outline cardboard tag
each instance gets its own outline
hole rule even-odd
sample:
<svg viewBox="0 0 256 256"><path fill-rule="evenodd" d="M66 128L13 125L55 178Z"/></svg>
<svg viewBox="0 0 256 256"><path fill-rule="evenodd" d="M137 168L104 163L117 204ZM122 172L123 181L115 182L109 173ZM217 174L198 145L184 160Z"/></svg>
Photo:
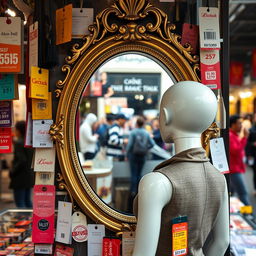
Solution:
<svg viewBox="0 0 256 256"><path fill-rule="evenodd" d="M172 219L172 256L178 256L176 255L183 256L188 255L188 225L187 218L186 216L182 216L180 217L179 217Z"/></svg>
<svg viewBox="0 0 256 256"><path fill-rule="evenodd" d="M122 239L122 256L132 256L133 250L134 250L135 242L135 232L123 232Z"/></svg>
<svg viewBox="0 0 256 256"><path fill-rule="evenodd" d="M18 89L17 78L15 75L11 74L5 74L0 77L0 100L11 100L18 99Z"/></svg>
<svg viewBox="0 0 256 256"><path fill-rule="evenodd" d="M0 153L11 153L12 151L12 132L11 128L0 128Z"/></svg>
<svg viewBox="0 0 256 256"><path fill-rule="evenodd" d="M35 253L37 254L41 254L52 255L53 251L53 245L51 244L35 244Z"/></svg>
<svg viewBox="0 0 256 256"><path fill-rule="evenodd" d="M102 250L103 238L105 235L105 227L104 225L88 224L88 255L101 256L102 256Z"/></svg>
<svg viewBox="0 0 256 256"><path fill-rule="evenodd" d="M26 123L26 128L25 143L25 147L32 147L33 142L32 139L32 135L33 131L32 126L32 116L31 112L27 112Z"/></svg>
<svg viewBox="0 0 256 256"><path fill-rule="evenodd" d="M0 101L0 127L11 127L12 125L12 116L13 110L12 101Z"/></svg>
<svg viewBox="0 0 256 256"><path fill-rule="evenodd" d="M37 172L35 175L35 184L38 185L54 185L54 173L46 172Z"/></svg>
<svg viewBox="0 0 256 256"><path fill-rule="evenodd" d="M48 100L36 99L32 99L32 118L33 120L48 119L52 119L52 94L50 91L48 94Z"/></svg>
<svg viewBox="0 0 256 256"><path fill-rule="evenodd" d="M38 65L38 21L35 22L35 23L29 26L29 77L31 74L31 68L32 66L37 67Z"/></svg>
<svg viewBox="0 0 256 256"><path fill-rule="evenodd" d="M49 133L50 127L53 123L53 120L33 120L33 147L38 148L46 148L53 147L53 143L50 137Z"/></svg>
<svg viewBox="0 0 256 256"><path fill-rule="evenodd" d="M55 199L55 186L45 185L34 185L33 212L33 216L32 235L32 239L33 243L43 243L52 244L54 241L54 221Z"/></svg>
<svg viewBox="0 0 256 256"><path fill-rule="evenodd" d="M72 215L72 203L68 202L66 202L58 201L58 209L57 224L57 228L55 241L56 241L67 244L71 244L71 235Z"/></svg>
<svg viewBox="0 0 256 256"><path fill-rule="evenodd" d="M71 41L72 37L72 4L68 4L62 8L56 10L56 45L57 45Z"/></svg>
<svg viewBox="0 0 256 256"><path fill-rule="evenodd" d="M220 42L219 21L219 9L215 7L200 7L199 10L199 22L200 42L200 48L204 50L214 50L212 49L219 50L220 48Z"/></svg>
<svg viewBox="0 0 256 256"><path fill-rule="evenodd" d="M87 222L86 216L82 213L77 211L78 212L74 212L72 216L72 238L77 242L82 242L87 241L88 237L88 233Z"/></svg>
<svg viewBox="0 0 256 256"><path fill-rule="evenodd" d="M217 50L213 50L209 51L200 51L200 57L201 77L201 82L211 89L220 89L221 87L221 77L220 70L219 51Z"/></svg>
<svg viewBox="0 0 256 256"><path fill-rule="evenodd" d="M94 9L92 8L73 8L72 11L72 38L82 38L86 35L89 34L88 26L92 24L93 24L93 13Z"/></svg>
<svg viewBox="0 0 256 256"><path fill-rule="evenodd" d="M0 73L18 73L22 71L22 49L21 44L22 32L21 17L0 17L0 69Z"/></svg>
<svg viewBox="0 0 256 256"><path fill-rule="evenodd" d="M183 25L182 34L181 43L183 46L188 43L191 45L192 49L191 53L194 54L196 54L198 49L199 28L197 25L185 23Z"/></svg>
<svg viewBox="0 0 256 256"><path fill-rule="evenodd" d="M55 160L56 152L55 147L51 147L53 148L36 148L35 150L35 154L34 171L37 172L54 172L55 168Z"/></svg>
<svg viewBox="0 0 256 256"><path fill-rule="evenodd" d="M49 83L49 70L36 67L32 66L31 69L31 74L30 87L29 96L30 98L41 99L47 100L49 95L48 93Z"/></svg>
<svg viewBox="0 0 256 256"><path fill-rule="evenodd" d="M210 150L213 166L222 173L229 173L229 169L226 155L223 138L216 138L211 140L210 141Z"/></svg>
<svg viewBox="0 0 256 256"><path fill-rule="evenodd" d="M103 243L102 256L120 256L120 251L121 239L112 237L104 237L103 239Z"/></svg>
<svg viewBox="0 0 256 256"><path fill-rule="evenodd" d="M66 245L57 244L55 248L55 251L54 256L73 256L74 250L73 248L65 246Z"/></svg>

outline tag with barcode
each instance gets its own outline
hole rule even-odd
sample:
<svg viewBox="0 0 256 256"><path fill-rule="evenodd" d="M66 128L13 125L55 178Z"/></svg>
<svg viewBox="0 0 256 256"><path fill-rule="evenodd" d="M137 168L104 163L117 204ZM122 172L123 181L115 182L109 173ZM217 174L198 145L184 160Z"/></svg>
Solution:
<svg viewBox="0 0 256 256"><path fill-rule="evenodd" d="M35 244L35 253L38 254L48 254L46 255L50 254L51 255L53 253L52 248L52 244Z"/></svg>
<svg viewBox="0 0 256 256"><path fill-rule="evenodd" d="M223 173L228 173L229 171L225 149L224 144L223 138L217 138L210 140L210 150L212 161L212 163L216 169Z"/></svg>
<svg viewBox="0 0 256 256"><path fill-rule="evenodd" d="M219 9L215 7L200 7L199 10L199 22L200 42L200 48L204 50L214 50L212 49L219 50L220 48L220 42L219 21Z"/></svg>
<svg viewBox="0 0 256 256"><path fill-rule="evenodd" d="M38 172L36 173L35 174L35 184L38 185L54 185L54 173L46 172Z"/></svg>

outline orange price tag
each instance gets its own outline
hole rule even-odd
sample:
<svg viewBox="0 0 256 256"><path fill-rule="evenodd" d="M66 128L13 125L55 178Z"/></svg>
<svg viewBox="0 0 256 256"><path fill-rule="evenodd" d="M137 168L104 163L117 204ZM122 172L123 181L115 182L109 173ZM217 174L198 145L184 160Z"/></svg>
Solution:
<svg viewBox="0 0 256 256"><path fill-rule="evenodd" d="M21 72L21 18L19 17L0 17L0 73L17 73Z"/></svg>
<svg viewBox="0 0 256 256"><path fill-rule="evenodd" d="M72 37L72 4L68 4L62 8L56 10L56 45L57 45L71 41Z"/></svg>

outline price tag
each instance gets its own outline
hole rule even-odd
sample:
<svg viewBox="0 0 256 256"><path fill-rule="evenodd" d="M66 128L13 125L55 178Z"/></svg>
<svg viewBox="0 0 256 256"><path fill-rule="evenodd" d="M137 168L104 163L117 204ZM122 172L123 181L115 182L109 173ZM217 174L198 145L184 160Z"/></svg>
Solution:
<svg viewBox="0 0 256 256"><path fill-rule="evenodd" d="M196 25L185 23L184 22L182 32L182 36L181 43L183 46L188 43L191 45L192 49L191 53L194 54L198 53L197 52L198 46L198 40L199 34L198 36L199 30L199 29L197 25Z"/></svg>
<svg viewBox="0 0 256 256"><path fill-rule="evenodd" d="M19 17L0 17L0 73L18 73L22 71L22 60L21 56L22 54L21 43L22 31L21 18Z"/></svg>
<svg viewBox="0 0 256 256"><path fill-rule="evenodd" d="M48 119L52 119L52 94L50 91L48 94L48 100L36 99L32 99L32 118L33 120Z"/></svg>
<svg viewBox="0 0 256 256"><path fill-rule="evenodd" d="M211 89L220 89L221 87L220 69L219 52L218 50L213 50L211 51L200 51L200 56L201 76L201 82Z"/></svg>
<svg viewBox="0 0 256 256"><path fill-rule="evenodd" d="M72 238L77 242L82 242L87 241L88 237L88 233L87 222L86 216L81 212L76 211L72 216Z"/></svg>
<svg viewBox="0 0 256 256"><path fill-rule="evenodd" d="M219 21L219 9L214 7L200 7L199 10L199 21L200 41L200 48L204 50L214 50L212 49L219 50L220 48L220 42Z"/></svg>
<svg viewBox="0 0 256 256"><path fill-rule="evenodd" d="M102 256L102 250L103 238L105 235L105 226L103 225L88 224L88 255L98 256Z"/></svg>
<svg viewBox="0 0 256 256"><path fill-rule="evenodd" d="M135 240L135 232L123 232L122 239L122 255L125 256L132 256L133 250L134 250Z"/></svg>
<svg viewBox="0 0 256 256"><path fill-rule="evenodd" d="M48 100L49 92L48 94L49 82L49 72L47 69L43 69L38 67L31 67L31 80L30 84L29 97L32 98L37 99L41 99Z"/></svg>
<svg viewBox="0 0 256 256"><path fill-rule="evenodd" d="M73 8L72 11L72 38L82 38L86 35L89 34L88 27L89 25L93 24L93 13L94 9L92 8Z"/></svg>
<svg viewBox="0 0 256 256"><path fill-rule="evenodd" d="M172 256L184 256L188 254L188 225L187 218L186 216L182 216L180 217L174 218L172 221Z"/></svg>
<svg viewBox="0 0 256 256"><path fill-rule="evenodd" d="M72 37L72 4L68 4L62 8L56 10L56 45L57 45L71 41Z"/></svg>
<svg viewBox="0 0 256 256"><path fill-rule="evenodd" d="M32 147L33 142L32 141L32 117L31 119L32 115L31 112L27 112L26 123L26 128L25 143L25 147Z"/></svg>
<svg viewBox="0 0 256 256"><path fill-rule="evenodd" d="M38 254L43 254L52 255L53 252L52 247L53 247L52 244L35 244L35 253Z"/></svg>
<svg viewBox="0 0 256 256"><path fill-rule="evenodd" d="M17 78L15 75L11 74L7 75L2 75L0 78L0 100L9 100L18 99L18 91Z"/></svg>
<svg viewBox="0 0 256 256"><path fill-rule="evenodd" d="M104 237L103 240L103 249L102 256L120 256L120 248L121 240L119 238L111 237Z"/></svg>
<svg viewBox="0 0 256 256"><path fill-rule="evenodd" d="M50 137L49 133L50 127L53 123L53 120L33 120L33 147L38 148L48 148L53 147L53 143Z"/></svg>
<svg viewBox="0 0 256 256"><path fill-rule="evenodd" d="M73 248L65 246L66 245L57 244L55 248L55 251L54 256L73 256L74 250Z"/></svg>
<svg viewBox="0 0 256 256"><path fill-rule="evenodd" d="M225 150L223 138L218 138L210 140L210 150L213 166L222 173L229 173L229 169Z"/></svg>
<svg viewBox="0 0 256 256"><path fill-rule="evenodd" d="M36 148L35 151L34 172L54 172L55 168L55 158L56 152L55 147L51 147L53 148Z"/></svg>
<svg viewBox="0 0 256 256"><path fill-rule="evenodd" d="M32 66L37 67L38 65L38 21L35 22L35 23L29 26L29 75L31 75L31 68Z"/></svg>
<svg viewBox="0 0 256 256"><path fill-rule="evenodd" d="M71 235L72 215L72 203L68 202L66 202L58 201L58 209L57 224L57 228L55 241L56 241L67 244L71 244Z"/></svg>
<svg viewBox="0 0 256 256"><path fill-rule="evenodd" d="M35 175L35 184L38 185L54 185L54 173L46 172L37 172Z"/></svg>
<svg viewBox="0 0 256 256"><path fill-rule="evenodd" d="M0 101L0 127L11 127L12 125L12 101Z"/></svg>
<svg viewBox="0 0 256 256"><path fill-rule="evenodd" d="M33 243L42 243L53 244L54 240L54 221L55 199L55 186L45 185L34 185L33 212L33 216L32 235L32 239Z"/></svg>
<svg viewBox="0 0 256 256"><path fill-rule="evenodd" d="M12 151L12 132L11 128L0 128L0 153L11 153Z"/></svg>

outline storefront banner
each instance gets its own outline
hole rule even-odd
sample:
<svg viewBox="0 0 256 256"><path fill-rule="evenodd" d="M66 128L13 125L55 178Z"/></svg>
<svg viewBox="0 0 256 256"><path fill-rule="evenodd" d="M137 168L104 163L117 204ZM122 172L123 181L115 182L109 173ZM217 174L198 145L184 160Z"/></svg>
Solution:
<svg viewBox="0 0 256 256"><path fill-rule="evenodd" d="M256 78L256 49L254 49L252 53L252 77L255 78Z"/></svg>
<svg viewBox="0 0 256 256"><path fill-rule="evenodd" d="M0 74L0 100L12 100L17 99L19 98L18 89L17 76L13 74Z"/></svg>
<svg viewBox="0 0 256 256"><path fill-rule="evenodd" d="M213 50L209 51L200 51L200 56L201 76L201 82L211 89L220 89L221 87L221 77L220 70L219 51L217 50Z"/></svg>
<svg viewBox="0 0 256 256"><path fill-rule="evenodd" d="M0 128L0 153L11 153L12 151L12 129L10 128Z"/></svg>
<svg viewBox="0 0 256 256"><path fill-rule="evenodd" d="M229 173L229 168L226 155L223 138L218 138L210 140L210 150L213 166L222 173L224 174Z"/></svg>
<svg viewBox="0 0 256 256"><path fill-rule="evenodd" d="M72 4L68 4L62 8L56 10L56 45L62 44L67 42L71 41L72 37Z"/></svg>
<svg viewBox="0 0 256 256"><path fill-rule="evenodd" d="M20 73L22 70L22 45L21 47L22 42L21 37L22 39L22 32L21 17L0 17L0 73Z"/></svg>
<svg viewBox="0 0 256 256"><path fill-rule="evenodd" d="M58 212L57 221L56 234L55 241L57 241L66 244L71 244L72 239L71 235L72 215L72 203L68 202L58 201Z"/></svg>
<svg viewBox="0 0 256 256"><path fill-rule="evenodd" d="M12 121L13 117L12 112L13 114L13 110L12 101L0 101L0 127L11 127L13 122Z"/></svg>
<svg viewBox="0 0 256 256"><path fill-rule="evenodd" d="M215 7L200 7L199 10L199 23L200 43L200 48L204 50L219 50L220 48L220 42L219 21L219 9Z"/></svg>
<svg viewBox="0 0 256 256"><path fill-rule="evenodd" d="M32 99L32 118L33 120L48 119L52 119L52 93L50 92L48 92L48 98L47 100L39 99Z"/></svg>
<svg viewBox="0 0 256 256"><path fill-rule="evenodd" d="M184 47L186 44L190 44L192 48L191 54L196 54L198 49L199 30L199 27L196 25L187 23L184 23L183 25L182 32L181 43Z"/></svg>
<svg viewBox="0 0 256 256"><path fill-rule="evenodd" d="M102 256L102 252L103 238L105 235L105 226L103 225L88 224L88 255L98 256Z"/></svg>
<svg viewBox="0 0 256 256"><path fill-rule="evenodd" d="M53 120L33 120L33 126L32 124L33 133L32 137L33 145L34 148L49 148L53 147L53 142L50 137L49 133L50 127L53 123Z"/></svg>
<svg viewBox="0 0 256 256"><path fill-rule="evenodd" d="M31 67L33 66L37 67L38 65L38 21L33 24L29 26L29 77L31 74Z"/></svg>
<svg viewBox="0 0 256 256"><path fill-rule="evenodd" d="M73 8L72 11L72 38L82 38L86 35L89 34L88 26L92 24L93 24L93 15L94 9L92 8Z"/></svg>
<svg viewBox="0 0 256 256"><path fill-rule="evenodd" d="M31 75L30 84L29 97L32 98L37 99L41 99L48 100L49 92L48 94L49 84L49 70L37 67L32 66L31 69Z"/></svg>
<svg viewBox="0 0 256 256"><path fill-rule="evenodd" d="M133 250L134 250L135 240L135 232L123 232L122 237L122 256L132 256Z"/></svg>
<svg viewBox="0 0 256 256"><path fill-rule="evenodd" d="M55 147L51 147L53 148L37 148L35 149L34 170L36 172L54 172L55 170L55 160L56 152Z"/></svg>
<svg viewBox="0 0 256 256"><path fill-rule="evenodd" d="M244 72L244 64L240 62L237 62L231 61L230 66L230 85L242 86L241 85L243 84Z"/></svg>
<svg viewBox="0 0 256 256"><path fill-rule="evenodd" d="M54 222L55 200L55 186L47 185L34 185L33 211L33 215L32 236L32 243L42 243L53 244L54 240Z"/></svg>

